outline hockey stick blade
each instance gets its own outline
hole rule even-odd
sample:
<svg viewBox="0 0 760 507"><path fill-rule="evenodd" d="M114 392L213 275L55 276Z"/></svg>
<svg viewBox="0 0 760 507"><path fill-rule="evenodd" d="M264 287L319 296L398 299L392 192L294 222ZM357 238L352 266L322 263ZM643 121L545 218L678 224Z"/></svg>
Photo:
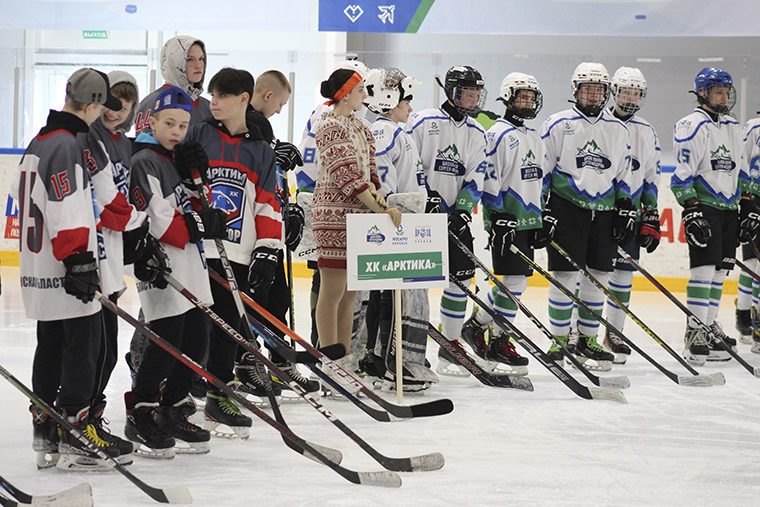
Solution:
<svg viewBox="0 0 760 507"><path fill-rule="evenodd" d="M30 495L20 490L0 476L0 486L17 499L19 505L42 505L54 507L88 507L93 506L92 489L89 483L81 483L73 487L55 494L47 495Z"/></svg>
<svg viewBox="0 0 760 507"><path fill-rule="evenodd" d="M338 465L342 462L343 456L339 450L323 446L307 441L306 442L308 445L332 462ZM299 452L301 452L303 456L318 463L322 463L318 456L312 454L307 450L293 449ZM291 443L290 441L286 441L286 443Z"/></svg>
<svg viewBox="0 0 760 507"><path fill-rule="evenodd" d="M716 384L714 379L707 375L690 376L684 375L678 375L678 384L683 386L694 387L710 387ZM724 381L725 384L725 378Z"/></svg>
<svg viewBox="0 0 760 507"><path fill-rule="evenodd" d="M358 477L357 479L359 484L364 485L387 487L400 487L402 484L401 478L397 473L386 471L381 471L379 472L361 472L357 473Z"/></svg>
<svg viewBox="0 0 760 507"><path fill-rule="evenodd" d="M630 382L627 376L617 376L615 377L599 377L599 387L603 387L615 389L626 389L630 387Z"/></svg>
<svg viewBox="0 0 760 507"><path fill-rule="evenodd" d="M617 402L623 404L627 404L627 400L624 394L617 390L608 388L600 387L595 387L593 386L588 388L591 395L592 399L599 400L605 400Z"/></svg>

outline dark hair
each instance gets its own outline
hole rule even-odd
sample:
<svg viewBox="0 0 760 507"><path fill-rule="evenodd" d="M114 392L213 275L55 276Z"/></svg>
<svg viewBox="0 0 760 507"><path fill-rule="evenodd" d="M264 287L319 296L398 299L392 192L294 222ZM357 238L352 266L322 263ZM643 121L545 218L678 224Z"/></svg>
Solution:
<svg viewBox="0 0 760 507"><path fill-rule="evenodd" d="M346 69L338 69L333 72L327 80L322 81L320 90L322 96L329 99L333 99L338 90L354 75L355 71Z"/></svg>
<svg viewBox="0 0 760 507"><path fill-rule="evenodd" d="M138 93L135 85L129 82L124 81L116 84L111 87L110 92L113 96L124 101L136 103L138 102Z"/></svg>
<svg viewBox="0 0 760 507"><path fill-rule="evenodd" d="M245 93L249 93L249 99L253 96L254 82L254 78L249 72L244 70L225 67L220 70L211 78L208 88L210 92L220 94L231 94L237 96Z"/></svg>

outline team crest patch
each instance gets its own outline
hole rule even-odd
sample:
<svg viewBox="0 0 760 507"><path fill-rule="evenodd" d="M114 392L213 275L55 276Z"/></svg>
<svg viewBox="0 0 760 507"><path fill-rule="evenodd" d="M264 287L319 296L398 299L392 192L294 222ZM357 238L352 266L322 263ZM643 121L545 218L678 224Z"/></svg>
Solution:
<svg viewBox="0 0 760 507"><path fill-rule="evenodd" d="M212 196L212 206L227 212L227 240L234 243L239 244L241 240L243 221L243 212L245 205L245 186L247 179L247 174L236 169L220 167L209 168Z"/></svg>
<svg viewBox="0 0 760 507"><path fill-rule="evenodd" d="M439 150L434 165L434 171L454 176L464 176L465 172L465 168L461 160L460 154L455 144L451 144L443 150Z"/></svg>
<svg viewBox="0 0 760 507"><path fill-rule="evenodd" d="M592 139L585 144L582 148L579 148L576 157L576 167L580 169L585 168L591 169L601 174L611 167L611 162L596 142Z"/></svg>
<svg viewBox="0 0 760 507"><path fill-rule="evenodd" d="M536 157L532 150L531 149L521 161L521 179L524 181L534 181L542 178L543 174L542 168L536 163Z"/></svg>
<svg viewBox="0 0 760 507"><path fill-rule="evenodd" d="M736 165L736 164L731 157L731 151L724 145L720 145L716 150L711 152L711 162L712 170L728 173L732 172Z"/></svg>
<svg viewBox="0 0 760 507"><path fill-rule="evenodd" d="M634 172L639 170L641 165L641 164L638 159L634 156L631 159L631 171Z"/></svg>

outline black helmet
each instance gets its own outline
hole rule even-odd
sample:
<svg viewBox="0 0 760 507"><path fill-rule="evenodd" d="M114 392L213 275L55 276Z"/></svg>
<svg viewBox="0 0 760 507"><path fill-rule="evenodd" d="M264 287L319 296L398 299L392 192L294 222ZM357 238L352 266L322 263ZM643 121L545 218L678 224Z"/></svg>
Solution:
<svg viewBox="0 0 760 507"><path fill-rule="evenodd" d="M475 117L485 104L487 92L484 81L480 73L475 69L469 66L453 66L447 71L444 84L439 83L444 89L447 97L460 113L466 115ZM476 90L480 91L479 97L476 106L467 108L461 106L461 100L462 92L466 90Z"/></svg>

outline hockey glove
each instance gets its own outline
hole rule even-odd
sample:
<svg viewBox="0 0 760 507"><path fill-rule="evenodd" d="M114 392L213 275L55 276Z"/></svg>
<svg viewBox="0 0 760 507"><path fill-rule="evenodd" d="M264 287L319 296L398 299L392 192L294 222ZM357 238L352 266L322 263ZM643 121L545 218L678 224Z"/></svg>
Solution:
<svg viewBox="0 0 760 507"><path fill-rule="evenodd" d="M195 184L192 175L194 169L198 171L204 184L207 182L207 171L209 164L208 156L200 144L196 141L190 140L175 146L174 151L174 163L186 188L190 190L199 190Z"/></svg>
<svg viewBox="0 0 760 507"><path fill-rule="evenodd" d="M124 264L127 265L132 264L143 255L146 245L149 226L147 220L142 226L122 233L123 245L123 250Z"/></svg>
<svg viewBox="0 0 760 507"><path fill-rule="evenodd" d="M288 248L294 252L300 243L303 233L305 218L303 209L297 204L293 203L289 203L286 208L285 217L285 228L286 232L285 243Z"/></svg>
<svg viewBox="0 0 760 507"><path fill-rule="evenodd" d="M641 228L639 234L639 241L641 246L646 249L648 253L652 253L658 246L661 238L659 214L657 210L648 210L643 212Z"/></svg>
<svg viewBox="0 0 760 507"><path fill-rule="evenodd" d="M503 258L509 250L510 245L513 243L516 234L517 220L515 216L509 213L490 213L490 219L491 227L489 231L489 239L488 244L491 249Z"/></svg>
<svg viewBox="0 0 760 507"><path fill-rule="evenodd" d="M134 262L134 273L136 278L145 282L151 282L156 288L163 289L168 286L167 281L162 277L163 273L171 273L171 268L168 256L159 241L151 235L146 235L146 247L141 257Z"/></svg>
<svg viewBox="0 0 760 507"><path fill-rule="evenodd" d="M278 250L264 247L260 247L254 250L248 276L251 291L256 294L262 293L268 289L274 280L278 263Z"/></svg>
<svg viewBox="0 0 760 507"><path fill-rule="evenodd" d="M303 166L303 160L301 154L296 146L288 142L282 142L278 140L274 148L276 156L276 162L284 172L290 171L297 166Z"/></svg>
<svg viewBox="0 0 760 507"><path fill-rule="evenodd" d="M204 239L226 239L226 224L227 216L225 212L219 209L213 208L208 208L196 211L186 212L184 215L190 237L191 242L196 243Z"/></svg>
<svg viewBox="0 0 760 507"><path fill-rule="evenodd" d="M470 225L472 220L470 215L467 211L460 209L454 209L448 216L448 229L455 235L463 239L463 237L471 237Z"/></svg>
<svg viewBox="0 0 760 507"><path fill-rule="evenodd" d="M740 200L739 207L739 234L738 239L742 244L746 244L751 241L755 241L760 231L760 210L750 194L743 194Z"/></svg>
<svg viewBox="0 0 760 507"><path fill-rule="evenodd" d="M547 203L542 212L542 228L534 230L532 244L533 249L538 249L545 248L553 239L558 221L557 220L548 204Z"/></svg>
<svg viewBox="0 0 760 507"><path fill-rule="evenodd" d="M66 268L66 273L64 279L64 289L66 293L75 297L85 303L91 302L94 298L99 282L98 267L93 253L88 251L71 255L62 260Z"/></svg>
<svg viewBox="0 0 760 507"><path fill-rule="evenodd" d="M704 217L701 207L695 198L689 198L681 204L685 207L682 213L682 218L684 225L684 232L688 244L697 248L706 248L708 241L711 237L711 228L709 223Z"/></svg>
<svg viewBox="0 0 760 507"><path fill-rule="evenodd" d="M442 211L441 206L441 196L437 191L433 190L427 190L427 198L425 210L425 213L439 213Z"/></svg>
<svg viewBox="0 0 760 507"><path fill-rule="evenodd" d="M637 212L630 198L621 198L616 201L616 215L613 222L613 237L619 245L625 245L634 237L636 229L636 218Z"/></svg>

